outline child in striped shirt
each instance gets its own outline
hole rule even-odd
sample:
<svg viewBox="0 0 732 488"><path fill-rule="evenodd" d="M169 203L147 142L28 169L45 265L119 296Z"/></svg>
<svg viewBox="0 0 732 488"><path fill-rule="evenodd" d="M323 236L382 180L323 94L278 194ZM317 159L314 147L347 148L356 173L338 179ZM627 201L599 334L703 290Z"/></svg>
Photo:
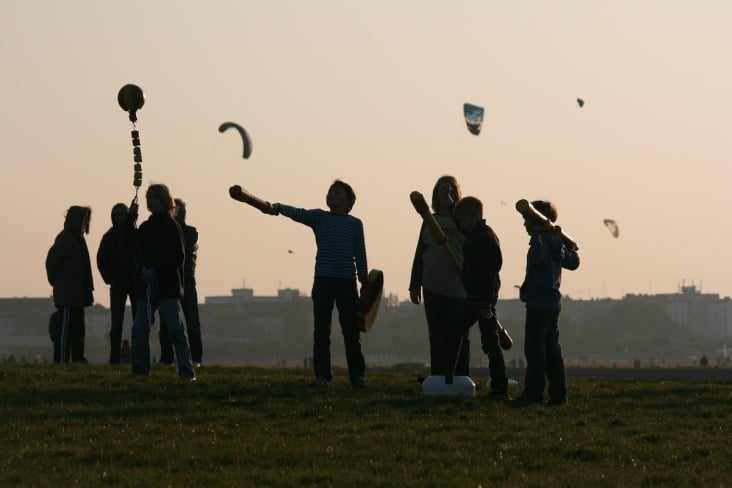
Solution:
<svg viewBox="0 0 732 488"><path fill-rule="evenodd" d="M313 365L315 376L312 386L325 386L332 380L330 346L331 324L333 305L337 307L344 341L350 381L354 389L368 386L364 378L365 362L361 349L360 336L356 321L358 304L357 280L363 284L368 274L363 224L361 220L349 214L356 200L356 196L351 186L341 180L335 180L328 190L326 201L329 211L318 209L302 209L279 203L272 204L270 213L274 215L281 214L295 221L311 227L314 233L317 249L312 297L314 313Z"/></svg>

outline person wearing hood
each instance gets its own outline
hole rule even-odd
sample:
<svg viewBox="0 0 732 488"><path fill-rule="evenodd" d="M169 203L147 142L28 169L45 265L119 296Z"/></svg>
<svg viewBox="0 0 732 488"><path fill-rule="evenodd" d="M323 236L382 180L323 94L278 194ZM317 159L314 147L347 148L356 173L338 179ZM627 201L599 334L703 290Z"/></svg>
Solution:
<svg viewBox="0 0 732 488"><path fill-rule="evenodd" d="M89 232L91 213L90 207L75 206L69 208L65 217L64 228L57 236L47 255L45 264L48 282L53 288L53 300L57 310L51 317L51 334L54 345L54 362L69 363L67 362L88 363L84 355L85 331L84 308L93 305L93 280L89 252L84 236Z"/></svg>
<svg viewBox="0 0 732 488"><path fill-rule="evenodd" d="M133 319L136 305L135 282L137 267L136 251L130 228L131 224L128 218L128 207L123 203L118 203L113 206L111 213L112 226L102 237L96 257L97 267L105 283L109 285L111 318L110 341L110 353L109 360L110 364L117 364L121 362L120 355L122 344L123 327L125 308L129 296Z"/></svg>

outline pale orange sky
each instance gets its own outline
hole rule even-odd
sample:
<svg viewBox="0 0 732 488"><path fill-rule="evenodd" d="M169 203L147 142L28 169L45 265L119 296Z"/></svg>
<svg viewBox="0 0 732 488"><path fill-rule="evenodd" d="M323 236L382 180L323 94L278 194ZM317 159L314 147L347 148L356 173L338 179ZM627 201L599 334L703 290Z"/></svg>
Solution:
<svg viewBox="0 0 732 488"><path fill-rule="evenodd" d="M0 58L2 62L0 136L6 185L0 199L5 210L0 291L2 297L51 295L43 267L47 250L62 227L64 210L73 204L89 205L95 210L88 242L93 260L113 204L133 198L130 123L116 101L117 92L126 82L140 85L147 102L138 114L142 145L144 186L161 181L188 202L188 221L201 232L198 277L200 299L246 285L262 296L288 286L310 293L316 248L311 230L288 219L264 215L228 198L227 187L237 182L265 199L309 208L324 207L327 188L335 177L351 183L359 197L352 214L364 220L369 266L384 270L387 290L406 300L410 268L420 222L407 197L413 189L428 194L439 175L452 174L460 180L464 193L484 200L487 220L500 237L504 255L501 298L512 298L523 277L528 240L513 202L521 198L554 200L560 209L559 223L580 243L581 269L565 274L561 290L572 298L619 297L626 293L672 293L684 281L723 296L732 296L732 228L730 224L732 165L732 2L725 0L450 2L431 0L383 1L128 1L123 5L96 1L4 0L0 5ZM241 159L241 145L234 134L216 131L223 121L236 121L248 129L255 149L248 160ZM486 107L481 136L470 135L461 114L465 101ZM95 270L95 301L108 306L108 290ZM602 223L608 217L620 223L620 238L614 239ZM578 96L587 102L581 110L575 101Z"/></svg>

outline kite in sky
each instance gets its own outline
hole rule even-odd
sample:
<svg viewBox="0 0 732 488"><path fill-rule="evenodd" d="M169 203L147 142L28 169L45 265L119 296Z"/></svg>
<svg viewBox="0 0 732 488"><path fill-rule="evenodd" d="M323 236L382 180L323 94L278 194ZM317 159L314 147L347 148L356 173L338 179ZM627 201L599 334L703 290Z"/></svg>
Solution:
<svg viewBox="0 0 732 488"><path fill-rule="evenodd" d="M583 99L579 98L577 98L577 102L580 108L582 108L584 104L585 103Z"/></svg>
<svg viewBox="0 0 732 488"><path fill-rule="evenodd" d="M474 135L479 135L480 133L483 120L484 113L484 109L481 107L467 103L464 103L464 115L468 130Z"/></svg>
<svg viewBox="0 0 732 488"><path fill-rule="evenodd" d="M241 137L243 145L243 158L246 159L251 155L252 149L252 144L248 134L244 128L238 124L233 122L225 122L219 126L219 132L222 133L231 128L235 128L239 133Z"/></svg>
<svg viewBox="0 0 732 488"><path fill-rule="evenodd" d="M619 236L619 228L617 224L614 220L608 219L604 219L604 223L607 227L613 236L613 237L618 238Z"/></svg>

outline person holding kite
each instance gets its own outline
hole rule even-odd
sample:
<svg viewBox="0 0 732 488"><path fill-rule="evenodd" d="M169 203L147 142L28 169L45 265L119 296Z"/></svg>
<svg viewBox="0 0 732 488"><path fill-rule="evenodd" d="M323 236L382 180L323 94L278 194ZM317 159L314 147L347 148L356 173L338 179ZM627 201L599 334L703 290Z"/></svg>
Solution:
<svg viewBox="0 0 732 488"><path fill-rule="evenodd" d="M149 337L156 310L166 324L170 341L173 345L178 365L178 376L184 379L195 380L195 372L178 305L183 296L185 247L183 234L179 225L173 217L174 208L174 200L167 186L162 184L151 184L146 193L147 208L151 211L150 217L142 223L136 233L140 262L143 268L141 279L139 284L137 305L132 331L132 374L148 376L150 371L150 350ZM133 204L130 208L133 220L137 217L137 204Z"/></svg>
<svg viewBox="0 0 732 488"><path fill-rule="evenodd" d="M437 348L437 341L445 332L459 311L465 299L465 291L461 279L461 274L443 247L449 245L459 262L463 262L462 249L465 238L458 228L453 218L453 211L455 204L461 197L461 188L456 178L446 174L438 179L433 189L431 205L435 218L447 237L446 244L438 242L426 224L422 223L412 265L409 288L410 300L417 305L423 301L428 330L430 354L431 375L436 374ZM470 349L469 332L460 337L460 350L455 369L455 375L469 376Z"/></svg>
<svg viewBox="0 0 732 488"><path fill-rule="evenodd" d="M462 272L462 282L466 292L466 298L440 341L437 372L439 375L454 376L461 347L460 340L469 330L475 322L479 323L483 351L488 355L491 380L491 395L506 397L508 384L504 359L499 342L499 326L496 316L496 306L500 285L499 273L502 266L502 254L498 238L492 228L488 226L483 218L483 203L475 197L465 197L457 202L453 211L458 227L466 236L463 248L464 262Z"/></svg>
<svg viewBox="0 0 732 488"><path fill-rule="evenodd" d="M329 188L326 199L329 210L297 208L279 203L272 204L264 212L273 215L281 214L313 229L317 247L314 281L312 291L314 320L313 363L315 377L311 386L324 386L332 381L330 346L331 326L333 306L337 307L344 341L350 382L355 389L369 386L365 378L365 360L361 349L360 334L356 321L359 299L357 280L362 284L366 281L368 273L365 241L362 221L350 214L356 199L355 193L350 185L340 180L335 180Z"/></svg>
<svg viewBox="0 0 732 488"><path fill-rule="evenodd" d="M520 288L520 300L526 304L525 339L524 350L527 362L524 391L517 402L522 404L539 403L543 401L545 382L548 378L549 404L567 404L566 377L559 338L558 321L561 308L561 295L559 289L561 281L562 268L575 271L579 266L580 262L576 244L572 245L558 235L554 223L558 216L557 208L551 201L537 200L529 205L538 212L537 218L530 213L524 213L524 225L530 237L525 278Z"/></svg>
<svg viewBox="0 0 732 488"><path fill-rule="evenodd" d="M133 321L136 304L135 284L137 271L137 259L136 250L129 236L131 235L128 223L128 206L120 202L113 206L111 212L111 219L112 225L103 236L100 242L96 257L97 267L105 283L109 285L111 321L110 338L110 353L109 360L110 364L119 364L121 360L123 326L126 303L129 297Z"/></svg>

